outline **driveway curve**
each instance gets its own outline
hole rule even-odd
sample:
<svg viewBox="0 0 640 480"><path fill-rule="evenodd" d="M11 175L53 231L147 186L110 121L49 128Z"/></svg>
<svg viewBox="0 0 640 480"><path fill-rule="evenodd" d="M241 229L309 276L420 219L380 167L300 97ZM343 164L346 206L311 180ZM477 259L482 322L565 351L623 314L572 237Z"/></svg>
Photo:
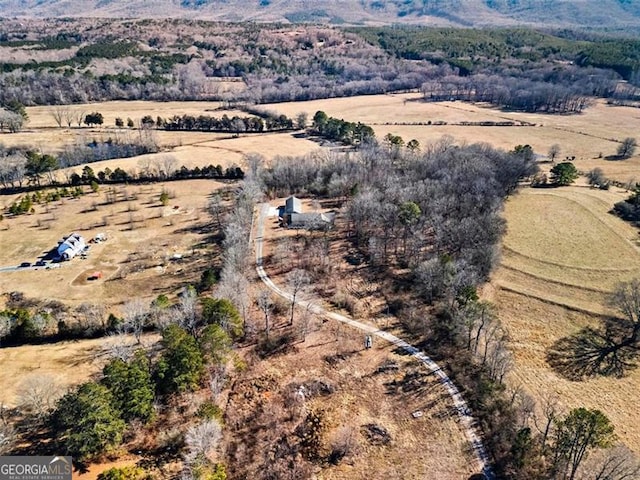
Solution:
<svg viewBox="0 0 640 480"><path fill-rule="evenodd" d="M481 435L476 427L477 423L459 390L439 365L423 352L401 339L390 333L340 314L327 311L318 305L310 304L309 309L314 313L343 323L389 342L402 349L422 363L434 374L452 399L460 421L464 428L467 439L473 451L478 463L479 469L488 480L495 480L487 452L484 446ZM255 238L256 270L261 280L274 292L288 301L292 301L292 295L274 284L263 268L263 244L264 222L270 208L269 204L264 203L258 206L258 219Z"/></svg>

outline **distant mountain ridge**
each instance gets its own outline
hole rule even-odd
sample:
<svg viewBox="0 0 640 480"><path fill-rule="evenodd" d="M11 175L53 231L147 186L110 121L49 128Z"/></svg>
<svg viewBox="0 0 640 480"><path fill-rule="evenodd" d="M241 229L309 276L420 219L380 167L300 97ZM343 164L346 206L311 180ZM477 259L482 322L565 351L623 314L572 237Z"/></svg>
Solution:
<svg viewBox="0 0 640 480"><path fill-rule="evenodd" d="M401 23L435 25L470 26L529 24L553 27L584 27L623 28L640 26L640 0L299 0L74 0L0 0L0 16L5 17L125 17L144 18L171 17L226 21L291 22L315 22L339 24L388 24Z"/></svg>

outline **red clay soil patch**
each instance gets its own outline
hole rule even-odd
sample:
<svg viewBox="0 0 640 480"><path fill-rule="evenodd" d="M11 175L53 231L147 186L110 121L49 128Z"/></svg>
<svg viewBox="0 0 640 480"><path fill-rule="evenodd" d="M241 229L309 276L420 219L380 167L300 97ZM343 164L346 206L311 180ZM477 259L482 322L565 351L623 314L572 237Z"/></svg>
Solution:
<svg viewBox="0 0 640 480"><path fill-rule="evenodd" d="M74 279L71 283L74 286L84 286L90 284L102 283L109 278L118 270L118 266L101 266L97 269L96 267L85 270Z"/></svg>

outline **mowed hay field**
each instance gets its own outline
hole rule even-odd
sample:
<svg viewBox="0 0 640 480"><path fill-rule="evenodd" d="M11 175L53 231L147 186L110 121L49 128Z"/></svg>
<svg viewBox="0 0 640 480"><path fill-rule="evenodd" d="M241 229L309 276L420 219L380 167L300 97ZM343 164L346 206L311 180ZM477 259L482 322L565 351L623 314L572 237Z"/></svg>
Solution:
<svg viewBox="0 0 640 480"><path fill-rule="evenodd" d="M105 186L97 193L88 193L76 199L66 199L46 205L35 204L35 213L5 219L0 226L0 266L14 266L26 261L33 263L57 246L58 240L73 232L79 232L87 241L102 232L109 238L106 242L93 245L86 260L75 258L54 269L20 269L16 271L0 272L0 292L22 291L28 298L60 300L72 306L85 302L103 303L109 306L116 306L134 297L150 300L162 293L171 295L177 287L200 280L199 275L209 264L215 245L210 243L208 227L212 221L206 207L210 194L227 185L210 180L188 180L148 185ZM168 206L160 204L159 196L164 189L171 195ZM87 281L94 271L104 275L99 280ZM117 203L107 203L106 198L112 191ZM170 260L176 254L185 259L179 262ZM4 196L2 201L8 205L12 199Z"/></svg>
<svg viewBox="0 0 640 480"><path fill-rule="evenodd" d="M99 142L111 139L126 142L136 141L142 133L136 128L115 128L115 120L118 116L124 120L131 118L137 126L143 116L170 118L175 115L207 115L220 118L224 115L245 117L249 115L241 110L224 109L220 102L190 102L115 101L59 107L81 115L98 111L104 115L104 124L99 127L78 126L75 120L71 128L57 126L52 113L56 107L27 107L29 121L21 132L0 134L0 143L6 146L26 146L46 153L59 154L67 145L86 144L94 140ZM258 153L269 159L277 155L297 155L306 154L319 149L318 144L308 139L301 138L290 132L280 133L246 134L236 137L228 133L195 132L152 130L147 134L155 141L161 150L158 154L145 155L137 157L111 160L91 164L95 172L108 167L112 170L119 167L131 173L139 171L139 163L168 154L176 159L178 167L185 166L189 168L220 165L225 168L231 166L242 166L245 154Z"/></svg>
<svg viewBox="0 0 640 480"><path fill-rule="evenodd" d="M640 123L640 108L609 106L604 101L596 100L593 106L578 115L562 115L534 114L504 111L486 105L461 102L423 102L419 93L407 93L331 99L267 105L266 108L292 116L305 111L311 120L316 111L321 110L331 116L350 121L358 121L371 125L380 139L388 133L399 135L406 141L415 138L423 145L436 141L444 135L452 136L456 141L470 143L483 142L508 150L519 144L530 144L536 153L546 155L550 146L557 143L561 146L560 158L574 157L578 169L585 171L598 167L603 169L605 175L623 182L636 178L640 181L640 154L625 161L610 161L603 157L615 154L620 141L626 137L636 137ZM480 122L485 121L513 121L518 125L535 124L535 126L479 126L459 125L463 122ZM436 125L444 121L447 125Z"/></svg>
<svg viewBox="0 0 640 480"><path fill-rule="evenodd" d="M539 189L525 188L506 202L507 233L504 238L502 263L491 279L494 290L489 296L497 303L502 321L507 326L510 337L510 348L514 355L514 368L509 380L513 387L521 386L536 398L541 399L548 395L557 395L565 409L581 406L601 409L613 422L621 441L640 454L640 413L634 400L640 390L640 371L634 371L624 378L598 378L577 382L567 380L551 369L546 361L546 354L555 341L572 334L584 327L598 325L598 314L611 314L611 309L607 305L607 293L613 290L617 282L640 277L640 255L638 230L609 213L610 207L627 193L616 189L604 191L581 186L573 186L554 189Z"/></svg>

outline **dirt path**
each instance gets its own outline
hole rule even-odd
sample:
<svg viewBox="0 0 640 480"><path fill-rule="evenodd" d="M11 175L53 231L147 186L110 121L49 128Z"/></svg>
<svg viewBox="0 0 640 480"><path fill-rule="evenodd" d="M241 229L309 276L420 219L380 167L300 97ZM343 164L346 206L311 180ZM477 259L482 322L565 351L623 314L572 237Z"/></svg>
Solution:
<svg viewBox="0 0 640 480"><path fill-rule="evenodd" d="M326 311L320 305L309 304L308 309L318 315L322 315L385 340L401 348L425 365L435 375L447 391L453 402L466 433L467 438L477 459L479 468L488 480L493 480L494 476L490 465L489 458L476 425L477 424L459 390L437 363L420 350L388 332L379 329L375 327L336 313ZM269 210L270 205L265 203L259 206L258 219L255 236L256 264L256 270L261 280L275 293L289 301L293 300L292 295L275 285L266 273L262 265L264 222Z"/></svg>

